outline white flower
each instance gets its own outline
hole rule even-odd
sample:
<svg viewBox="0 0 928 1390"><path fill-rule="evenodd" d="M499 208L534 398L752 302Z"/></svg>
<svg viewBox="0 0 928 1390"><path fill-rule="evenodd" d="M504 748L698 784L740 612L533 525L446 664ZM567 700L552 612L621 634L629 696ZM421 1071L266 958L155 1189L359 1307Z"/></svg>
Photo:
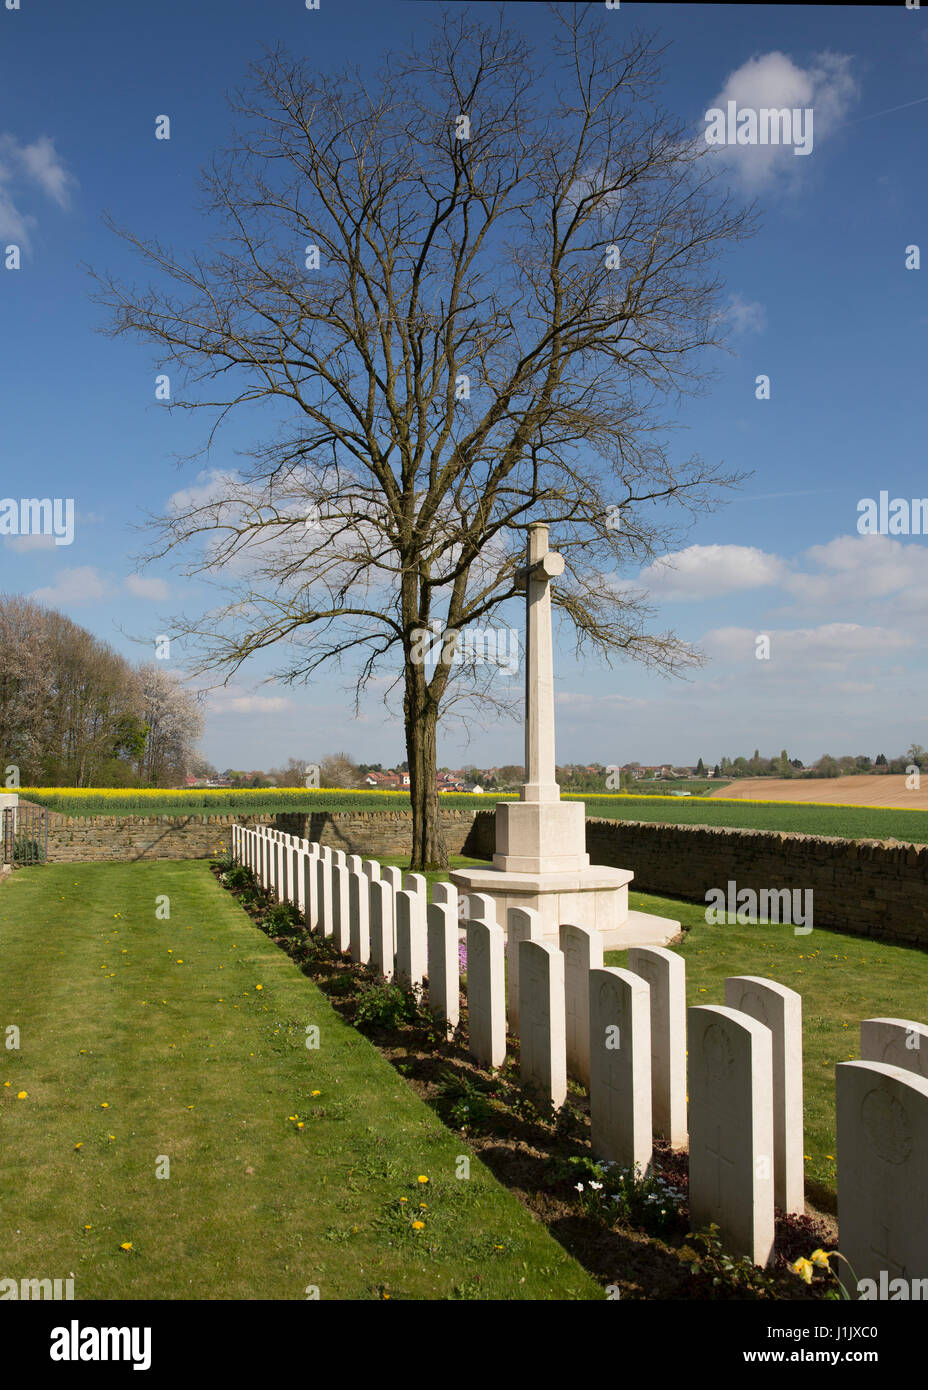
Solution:
<svg viewBox="0 0 928 1390"><path fill-rule="evenodd" d="M603 1184L592 1180L591 1179L590 1184L591 1189L599 1191L603 1188Z"/></svg>
<svg viewBox="0 0 928 1390"><path fill-rule="evenodd" d="M582 1182L578 1182L575 1186L576 1190L582 1193L584 1189L584 1185Z"/></svg>

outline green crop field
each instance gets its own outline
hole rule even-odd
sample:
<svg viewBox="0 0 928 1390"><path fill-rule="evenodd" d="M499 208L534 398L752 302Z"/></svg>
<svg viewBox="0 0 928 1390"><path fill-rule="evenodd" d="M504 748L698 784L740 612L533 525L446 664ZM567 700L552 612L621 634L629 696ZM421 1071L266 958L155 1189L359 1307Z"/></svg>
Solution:
<svg viewBox="0 0 928 1390"><path fill-rule="evenodd" d="M928 811L826 804L730 800L714 798L587 793L563 798L584 800L588 817L800 833L854 839L896 840L928 844ZM271 814L289 812L383 811L410 810L409 795L402 792L308 790L304 789L157 791L23 788L22 799L47 806L54 811L73 816L185 816ZM442 793L440 805L455 809L491 809L498 800L513 800L512 795Z"/></svg>

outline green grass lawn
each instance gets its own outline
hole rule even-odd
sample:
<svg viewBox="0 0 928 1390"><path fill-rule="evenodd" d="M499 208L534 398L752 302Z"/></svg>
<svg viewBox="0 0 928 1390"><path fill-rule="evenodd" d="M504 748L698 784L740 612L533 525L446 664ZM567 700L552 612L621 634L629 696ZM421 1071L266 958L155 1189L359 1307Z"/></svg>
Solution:
<svg viewBox="0 0 928 1390"><path fill-rule="evenodd" d="M469 1180L455 1176L467 1143L444 1127L367 1040L340 1019L317 988L257 929L201 862L58 865L20 871L0 886L0 1028L19 1027L22 1047L0 1054L0 1245L4 1278L75 1278L76 1298L303 1299L314 1285L322 1298L505 1299L598 1298L601 1289L472 1155ZM321 1029L318 1051L305 1047L307 1024ZM155 1177L161 1158L170 1160L170 1177ZM155 915L168 897L170 921Z"/></svg>
<svg viewBox="0 0 928 1390"><path fill-rule="evenodd" d="M834 1211L836 1174L835 1151L835 1063L859 1058L859 1022L866 1017L888 1016L928 1021L928 953L816 928L806 936L796 936L790 925L707 925L703 906L640 894L629 894L631 907L674 918L690 928L678 949L686 961L688 1004L724 1004L724 979L730 975L754 975L772 979L799 992L803 1001L805 1143L807 1192L814 1204ZM627 952L607 952L606 964L627 965Z"/></svg>
<svg viewBox="0 0 928 1390"><path fill-rule="evenodd" d="M813 835L928 843L928 811L797 803L758 803L702 797L677 797L667 794L607 796L564 794L563 800L583 799L589 817L777 831L790 831ZM236 791L173 793L167 791L145 798L131 791L62 796L27 788L23 798L70 816L111 815L161 816L274 814L288 812L409 811L409 796L397 793L301 791L283 795L272 790L242 793ZM447 793L441 796L441 805L450 809L491 809L498 800L513 800L513 795ZM841 779L835 779L832 793L836 802L841 802Z"/></svg>

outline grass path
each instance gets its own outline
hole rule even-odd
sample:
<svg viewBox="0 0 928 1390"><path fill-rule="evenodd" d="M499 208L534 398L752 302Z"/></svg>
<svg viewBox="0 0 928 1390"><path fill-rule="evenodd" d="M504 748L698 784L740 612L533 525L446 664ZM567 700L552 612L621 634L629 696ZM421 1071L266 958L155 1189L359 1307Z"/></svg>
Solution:
<svg viewBox="0 0 928 1390"><path fill-rule="evenodd" d="M18 1026L22 1045L0 1055L0 1275L18 1279L74 1276L76 1298L304 1299L313 1284L324 1298L598 1298L599 1287L474 1157L468 1181L455 1176L467 1145L444 1127L361 1035L341 1021L318 990L249 920L201 862L54 865L20 872L0 887L0 1030ZM319 1050L305 1047L307 1024L320 1029ZM170 1177L156 1178L156 1166L170 1160ZM170 920L155 915L167 897Z"/></svg>

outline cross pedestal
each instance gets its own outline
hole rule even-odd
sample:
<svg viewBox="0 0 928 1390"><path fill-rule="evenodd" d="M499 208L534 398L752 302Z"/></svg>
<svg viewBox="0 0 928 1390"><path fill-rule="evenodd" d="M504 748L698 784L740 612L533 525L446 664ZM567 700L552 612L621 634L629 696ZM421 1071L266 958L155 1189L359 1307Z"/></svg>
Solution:
<svg viewBox="0 0 928 1390"><path fill-rule="evenodd" d="M679 932L679 924L628 910L628 884L633 877L632 871L591 864L585 849L585 804L561 801L556 779L553 656L550 582L564 571L564 557L548 549L548 527L541 522L529 525L526 566L518 572L526 593L525 780L519 802L500 802L496 808L495 851L491 868L456 870L449 876L463 893L488 893L496 902L498 923L506 930L509 907L532 908L540 913L543 938L558 947L560 924L584 926L600 932L605 949L665 944Z"/></svg>

